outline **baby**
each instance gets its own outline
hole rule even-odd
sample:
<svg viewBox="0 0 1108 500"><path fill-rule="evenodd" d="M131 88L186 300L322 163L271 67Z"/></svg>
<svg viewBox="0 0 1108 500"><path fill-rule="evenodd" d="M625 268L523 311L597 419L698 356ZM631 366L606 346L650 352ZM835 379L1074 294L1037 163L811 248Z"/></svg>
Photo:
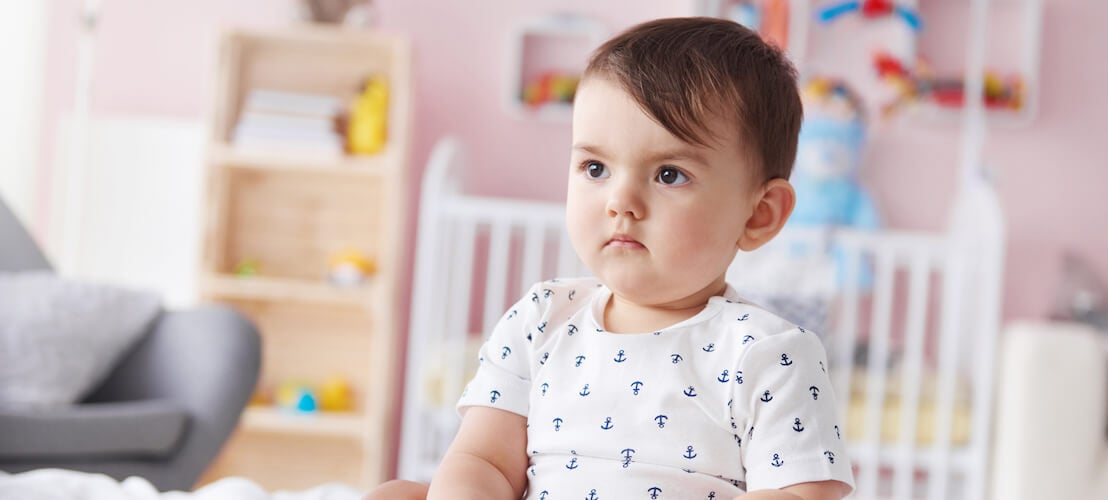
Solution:
<svg viewBox="0 0 1108 500"><path fill-rule="evenodd" d="M725 281L725 273L738 251L753 251L777 235L792 211L796 197L789 181L802 114L794 70L781 52L741 25L711 17L654 20L631 28L600 47L590 59L575 100L567 204L568 230L574 249L596 278L552 280L537 284L500 319L481 351L481 365L459 402L461 427L429 486L399 480L380 486L369 498L526 499L840 499L852 489L853 478L839 426L823 348L817 336L743 300Z"/></svg>

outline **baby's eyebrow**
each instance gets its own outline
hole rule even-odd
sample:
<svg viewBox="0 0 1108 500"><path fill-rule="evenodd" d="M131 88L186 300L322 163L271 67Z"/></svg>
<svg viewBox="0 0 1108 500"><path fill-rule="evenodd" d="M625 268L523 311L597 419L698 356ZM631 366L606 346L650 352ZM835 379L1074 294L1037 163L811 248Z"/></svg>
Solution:
<svg viewBox="0 0 1108 500"><path fill-rule="evenodd" d="M600 156L604 156L603 150L598 146L593 145L589 144L583 144L579 143L573 145L573 150L578 151L582 151L594 155Z"/></svg>

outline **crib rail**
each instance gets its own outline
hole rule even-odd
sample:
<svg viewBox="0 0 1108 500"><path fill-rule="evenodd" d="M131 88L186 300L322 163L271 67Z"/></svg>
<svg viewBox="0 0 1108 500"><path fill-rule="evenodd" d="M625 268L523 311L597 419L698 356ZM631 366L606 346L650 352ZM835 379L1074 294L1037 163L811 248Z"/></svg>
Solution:
<svg viewBox="0 0 1108 500"><path fill-rule="evenodd" d="M959 195L947 232L787 230L765 248L737 257L727 277L743 294L759 289L753 275L759 257L776 256L836 255L827 282L808 291L807 299L827 301L827 322L820 325L848 445L856 470L855 499L985 499L995 340L998 328L1003 229L994 193L984 185L970 187ZM463 158L456 142L445 140L436 147L424 178L410 336L400 477L427 481L458 426L453 404L474 367L472 332L488 332L507 306L535 282L548 277L584 274L564 232L564 207L559 204L467 196L458 187ZM806 271L801 278L806 284L822 279Z"/></svg>

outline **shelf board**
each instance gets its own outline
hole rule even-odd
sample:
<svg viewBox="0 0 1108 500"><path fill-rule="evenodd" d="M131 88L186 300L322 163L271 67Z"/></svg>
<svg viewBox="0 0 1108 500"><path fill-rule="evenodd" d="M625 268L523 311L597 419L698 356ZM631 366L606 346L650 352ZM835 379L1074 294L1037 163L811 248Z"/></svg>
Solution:
<svg viewBox="0 0 1108 500"><path fill-rule="evenodd" d="M212 298L269 301L283 301L353 307L362 307L371 303L374 289L371 278L369 283L357 287L343 288L335 286L323 281L311 281L260 276L240 277L230 275L206 274L201 281L201 289L203 294Z"/></svg>
<svg viewBox="0 0 1108 500"><path fill-rule="evenodd" d="M367 418L363 415L355 413L329 413L325 412L299 413L268 407L249 407L244 411L240 426L249 431L255 431L339 437L362 438L368 434L370 426Z"/></svg>
<svg viewBox="0 0 1108 500"><path fill-rule="evenodd" d="M372 155L348 155L334 156L326 154L312 154L305 152L297 152L265 149L256 147L239 147L226 143L211 144L208 154L209 161L232 168L273 171L273 170L306 173L316 173L352 176L367 176L371 177L382 176L393 170L397 163L391 150L387 148L380 153Z"/></svg>

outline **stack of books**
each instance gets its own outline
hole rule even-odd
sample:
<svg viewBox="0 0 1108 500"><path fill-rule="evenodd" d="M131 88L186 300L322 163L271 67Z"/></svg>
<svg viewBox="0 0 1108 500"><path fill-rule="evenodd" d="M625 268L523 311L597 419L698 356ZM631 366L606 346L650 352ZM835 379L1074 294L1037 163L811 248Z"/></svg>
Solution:
<svg viewBox="0 0 1108 500"><path fill-rule="evenodd" d="M247 149L259 149L274 152L320 156L342 156L345 150L344 136L337 131L336 119L345 105L339 98L327 95L299 93L262 89L254 89L248 92L238 121L232 135L232 142L235 147Z"/></svg>

